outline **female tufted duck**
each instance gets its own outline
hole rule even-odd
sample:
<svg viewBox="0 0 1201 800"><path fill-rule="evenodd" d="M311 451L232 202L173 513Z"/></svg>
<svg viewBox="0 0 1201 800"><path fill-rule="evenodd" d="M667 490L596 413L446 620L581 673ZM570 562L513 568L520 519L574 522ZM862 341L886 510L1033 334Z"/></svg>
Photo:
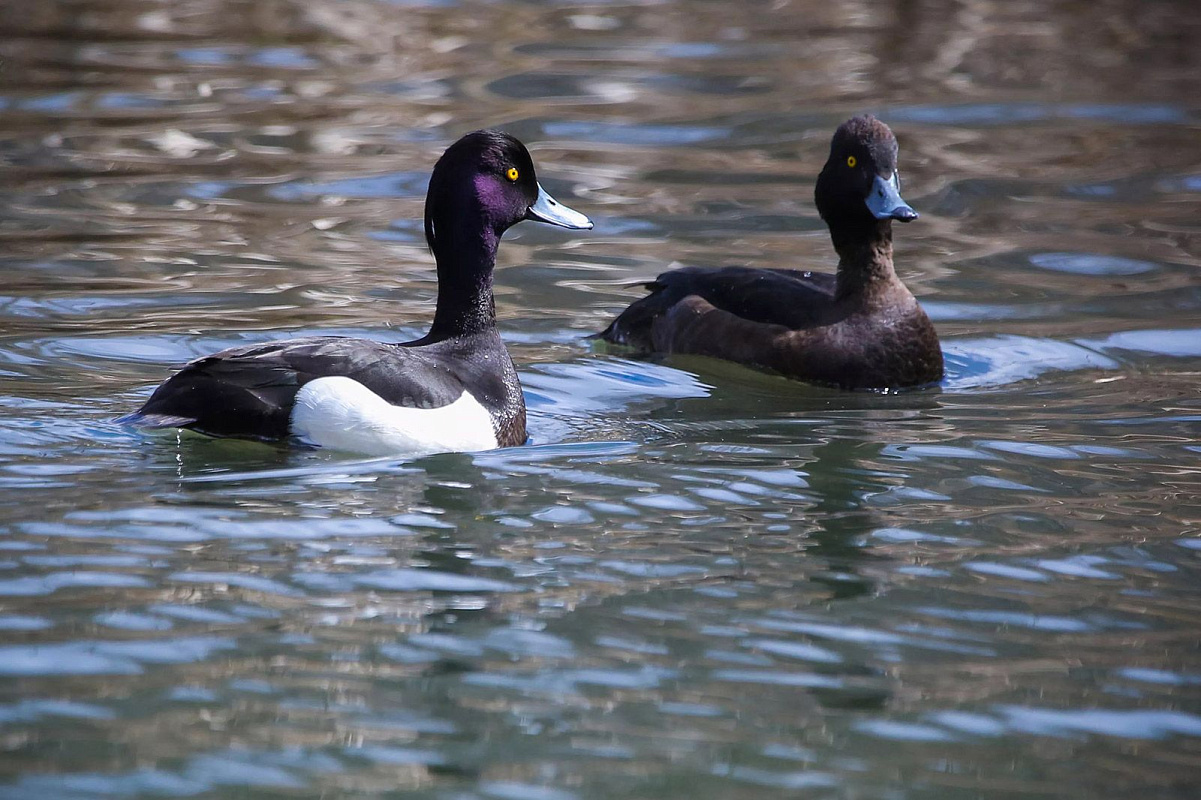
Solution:
<svg viewBox="0 0 1201 800"><path fill-rule="evenodd" d="M470 132L448 148L433 169L425 206L425 235L437 265L439 287L435 317L426 337L398 345L340 337L312 337L235 347L191 362L160 386L140 410L116 421L148 428L185 428L216 436L278 441L292 436L312 445L375 455L414 455L453 451L475 451L522 444L526 438L526 411L517 373L494 325L493 270L499 240L508 228L525 218L573 229L591 229L589 218L557 202L539 186L529 151L514 137L493 130Z"/></svg>
<svg viewBox="0 0 1201 800"><path fill-rule="evenodd" d="M943 376L943 359L935 327L894 271L892 256L892 219L907 223L919 217L900 197L896 141L889 127L871 116L858 116L842 124L834 134L829 157L816 183L815 198L819 213L828 226L840 261L835 275L805 271L740 268L685 268L665 273L647 285L651 294L633 303L598 338L650 352L692 354L730 360L797 379L849 389L884 389L916 386L937 381Z"/></svg>

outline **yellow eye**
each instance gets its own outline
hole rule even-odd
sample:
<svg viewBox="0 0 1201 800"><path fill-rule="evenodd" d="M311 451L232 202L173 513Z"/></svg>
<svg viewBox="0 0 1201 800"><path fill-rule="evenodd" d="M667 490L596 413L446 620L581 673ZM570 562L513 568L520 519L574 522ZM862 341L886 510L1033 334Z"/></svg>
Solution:
<svg viewBox="0 0 1201 800"><path fill-rule="evenodd" d="M518 181L519 175L519 171L514 167L510 167L505 174L508 180L514 182Z"/></svg>
<svg viewBox="0 0 1201 800"><path fill-rule="evenodd" d="M857 165L857 160L855 156L852 155L848 157L846 162L848 167L853 168Z"/></svg>

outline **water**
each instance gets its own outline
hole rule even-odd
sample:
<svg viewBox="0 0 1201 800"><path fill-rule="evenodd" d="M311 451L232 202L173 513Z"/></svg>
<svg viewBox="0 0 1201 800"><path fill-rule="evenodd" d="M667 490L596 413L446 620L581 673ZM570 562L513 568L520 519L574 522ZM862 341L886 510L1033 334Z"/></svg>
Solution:
<svg viewBox="0 0 1201 800"><path fill-rule="evenodd" d="M159 797L694 798L1188 798L1201 790L1199 454L1201 321L1201 107L1196 98L1201 23L1190 2L880 4L664 2L620 4L86 0L3 6L0 48L0 287L0 797ZM427 171L448 141L481 125L501 125L531 143L547 189L598 222L592 233L521 226L506 237L497 278L499 320L528 392L531 446L403 462L132 432L110 425L183 360L230 344L318 331L404 340L429 322L436 285L418 223ZM675 264L830 267L833 257L810 196L835 124L868 109L897 130L906 197L924 216L898 233L898 266L942 332L949 374L940 388L884 397L805 387L702 360L641 361L592 350L584 340L641 291L627 285Z"/></svg>

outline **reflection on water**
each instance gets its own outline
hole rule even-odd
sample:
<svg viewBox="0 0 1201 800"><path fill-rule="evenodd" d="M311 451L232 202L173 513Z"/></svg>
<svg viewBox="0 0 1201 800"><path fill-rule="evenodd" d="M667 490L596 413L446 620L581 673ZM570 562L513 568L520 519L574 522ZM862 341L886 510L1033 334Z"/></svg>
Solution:
<svg viewBox="0 0 1201 800"><path fill-rule="evenodd" d="M1191 797L1200 785L1201 670L1198 666L1198 360L1201 356L1201 163L1197 17L1189 3L767 2L554 3L85 0L0 6L0 241L0 568L0 797L392 796L509 798L694 797ZM519 226L501 251L497 311L526 388L533 444L486 454L367 460L175 434L148 436L111 426L177 363L224 346L287 334L336 333L399 341L419 334L433 312L434 274L418 224L427 172L447 141L481 125L500 125L530 142L548 189L598 222L588 237ZM899 134L907 194L924 217L898 234L898 265L942 331L949 376L940 388L884 397L801 386L704 360L639 361L583 341L642 290L630 285L674 263L828 267L833 256L810 197L834 125L863 109L880 114Z"/></svg>

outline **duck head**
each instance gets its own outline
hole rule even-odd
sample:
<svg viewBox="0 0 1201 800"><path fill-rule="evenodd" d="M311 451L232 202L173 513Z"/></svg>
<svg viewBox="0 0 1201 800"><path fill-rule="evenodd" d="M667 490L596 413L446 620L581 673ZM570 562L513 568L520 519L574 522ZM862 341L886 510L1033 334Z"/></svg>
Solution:
<svg viewBox="0 0 1201 800"><path fill-rule="evenodd" d="M586 216L558 202L539 185L532 159L526 147L513 136L495 130L481 130L465 135L447 149L435 166L431 178L425 206L425 228L427 243L436 254L443 249L444 237L475 239L481 235L495 242L510 227L520 221L528 219L572 229L590 229L594 226Z"/></svg>
<svg viewBox="0 0 1201 800"><path fill-rule="evenodd" d="M499 131L485 130L468 133L448 148L433 168L426 200L424 225L427 243L436 261L439 285L437 308L427 341L494 329L493 271L500 238L509 227L523 220L530 219L572 229L591 229L592 223L586 216L557 202L539 186L530 153L518 139Z"/></svg>
<svg viewBox="0 0 1201 800"><path fill-rule="evenodd" d="M869 115L852 117L840 126L834 134L829 157L817 181L815 199L820 215L832 229L839 227L869 225L874 221L894 220L908 222L918 218L918 214L901 197L897 163L898 145L892 132L886 124Z"/></svg>

